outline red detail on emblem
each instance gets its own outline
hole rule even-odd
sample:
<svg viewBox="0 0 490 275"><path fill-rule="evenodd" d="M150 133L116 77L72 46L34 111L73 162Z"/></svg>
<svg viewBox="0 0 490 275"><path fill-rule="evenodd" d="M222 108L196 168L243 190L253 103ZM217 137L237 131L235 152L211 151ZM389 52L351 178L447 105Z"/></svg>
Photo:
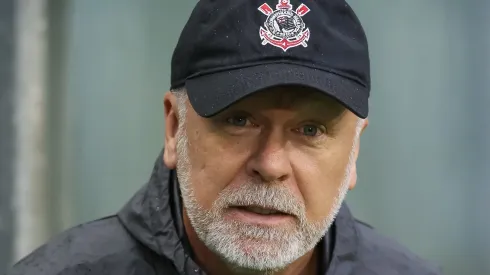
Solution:
<svg viewBox="0 0 490 275"><path fill-rule="evenodd" d="M307 5L302 4L297 8L296 12L299 16L303 16L311 10L306 6Z"/></svg>
<svg viewBox="0 0 490 275"><path fill-rule="evenodd" d="M306 45L306 41L308 41L310 34L309 29L305 30L301 36L296 40L290 41L284 38L279 40L269 36L267 31L261 27L260 29L260 33L261 37L271 44L278 47L282 48L285 51L291 47L295 47L301 45L305 46Z"/></svg>
<svg viewBox="0 0 490 275"><path fill-rule="evenodd" d="M277 9L292 9L292 5L290 4L290 0L279 0L279 2L276 6Z"/></svg>
<svg viewBox="0 0 490 275"><path fill-rule="evenodd" d="M258 9L267 16L266 22L264 24L264 28L260 27L259 33L263 45L269 44L282 49L286 52L290 48L298 46L308 47L307 43L310 37L310 30L306 28L302 17L311 10L304 4L299 5L295 11L289 0L278 0L278 4L276 6L277 10L272 10L270 6L266 3L262 4Z"/></svg>
<svg viewBox="0 0 490 275"><path fill-rule="evenodd" d="M269 15L274 12L273 11L272 8L266 3L262 4L259 8L259 10L263 13L268 16Z"/></svg>

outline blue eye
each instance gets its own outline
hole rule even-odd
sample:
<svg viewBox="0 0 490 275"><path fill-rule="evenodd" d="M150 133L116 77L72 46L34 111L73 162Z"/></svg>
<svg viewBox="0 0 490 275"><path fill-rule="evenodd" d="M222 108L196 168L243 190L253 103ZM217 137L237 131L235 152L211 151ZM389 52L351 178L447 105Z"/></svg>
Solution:
<svg viewBox="0 0 490 275"><path fill-rule="evenodd" d="M313 125L304 125L306 126L302 126L301 131L304 135L309 136L317 136L319 131L318 127Z"/></svg>
<svg viewBox="0 0 490 275"><path fill-rule="evenodd" d="M246 126L247 124L247 118L245 117L235 116L237 117L232 117L227 119L227 122L235 126L242 127Z"/></svg>

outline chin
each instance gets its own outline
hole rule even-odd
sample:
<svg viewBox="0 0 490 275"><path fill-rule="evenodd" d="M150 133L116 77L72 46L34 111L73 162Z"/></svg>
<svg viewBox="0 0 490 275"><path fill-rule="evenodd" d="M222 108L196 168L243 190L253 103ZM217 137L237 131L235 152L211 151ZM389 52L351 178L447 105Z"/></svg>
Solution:
<svg viewBox="0 0 490 275"><path fill-rule="evenodd" d="M245 270L262 271L280 270L302 256L307 252L301 238L298 238L299 232L285 232L284 228L259 227L254 225L245 224L237 222L222 222L212 224L207 231L208 233L203 240L207 247L222 258L226 263L232 267Z"/></svg>

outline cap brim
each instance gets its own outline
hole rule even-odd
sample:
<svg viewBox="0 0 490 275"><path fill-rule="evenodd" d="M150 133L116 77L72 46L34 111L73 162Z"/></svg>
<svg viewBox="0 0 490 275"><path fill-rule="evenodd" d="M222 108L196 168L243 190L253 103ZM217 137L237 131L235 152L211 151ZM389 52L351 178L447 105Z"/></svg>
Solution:
<svg viewBox="0 0 490 275"><path fill-rule="evenodd" d="M186 82L186 88L190 102L196 112L201 116L206 117L210 117L222 111L238 101L256 92L277 86L288 85L298 85L315 89L335 99L360 118L366 118L368 114L368 93L367 88L351 80L336 74L313 68L294 64L276 63L248 67L210 74L189 78Z"/></svg>

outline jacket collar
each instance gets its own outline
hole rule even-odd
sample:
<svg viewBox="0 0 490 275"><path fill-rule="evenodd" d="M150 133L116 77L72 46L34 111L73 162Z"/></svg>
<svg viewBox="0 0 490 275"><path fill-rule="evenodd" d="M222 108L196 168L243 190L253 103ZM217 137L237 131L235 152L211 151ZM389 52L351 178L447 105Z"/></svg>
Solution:
<svg viewBox="0 0 490 275"><path fill-rule="evenodd" d="M159 255L171 260L178 272L182 274L204 274L196 263L191 258L192 251L188 243L182 221L181 200L175 171L167 168L163 162L163 149L155 163L150 179L118 213L118 217L121 222L134 238ZM325 275L346 275L351 273L353 266L351 262L355 262L359 241L354 219L344 202L330 231L333 231L333 250L330 263ZM325 251L329 251L329 245L325 238L317 245L322 245Z"/></svg>

